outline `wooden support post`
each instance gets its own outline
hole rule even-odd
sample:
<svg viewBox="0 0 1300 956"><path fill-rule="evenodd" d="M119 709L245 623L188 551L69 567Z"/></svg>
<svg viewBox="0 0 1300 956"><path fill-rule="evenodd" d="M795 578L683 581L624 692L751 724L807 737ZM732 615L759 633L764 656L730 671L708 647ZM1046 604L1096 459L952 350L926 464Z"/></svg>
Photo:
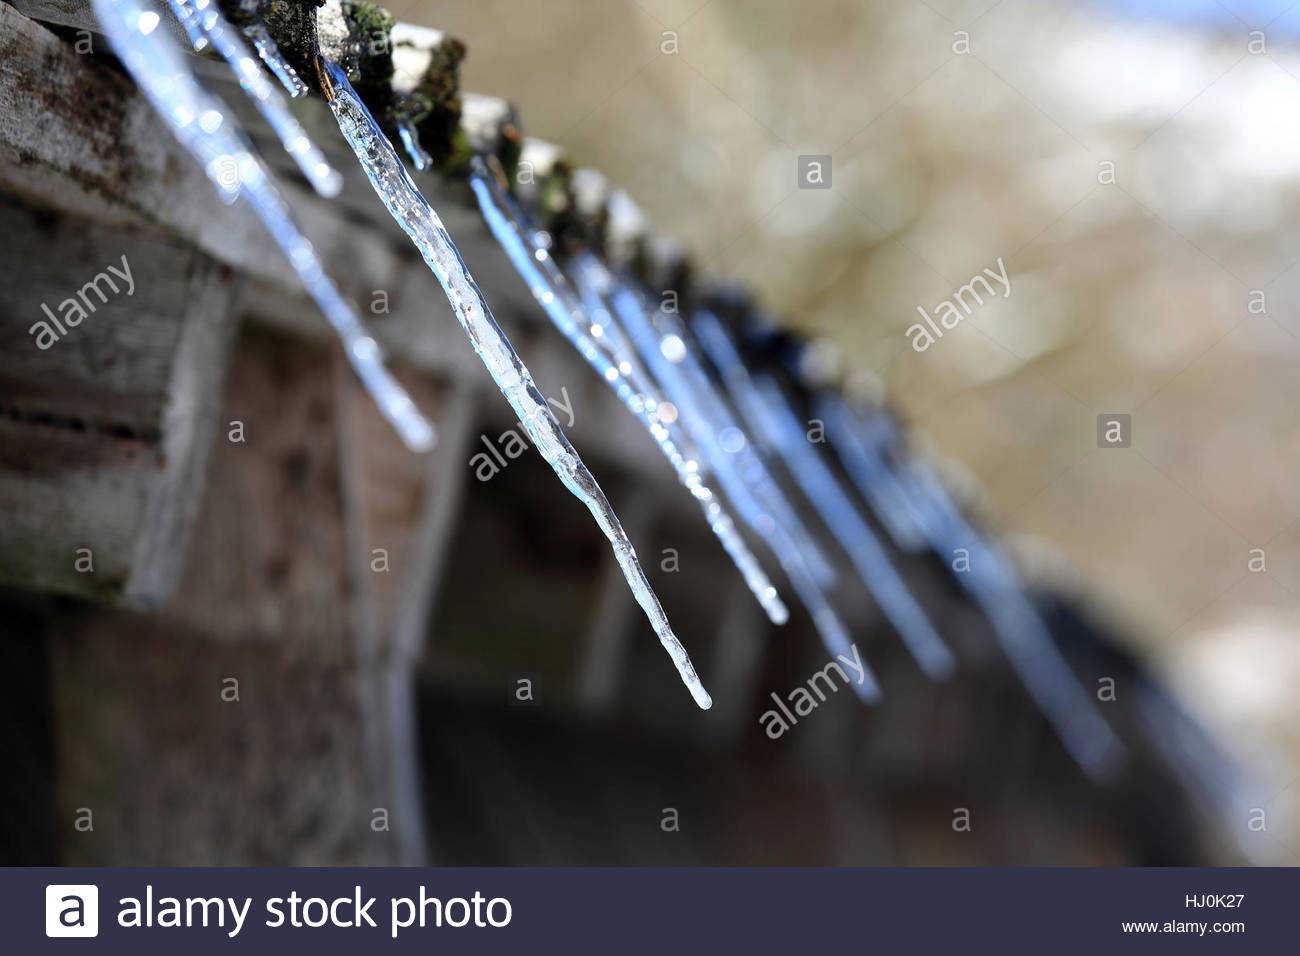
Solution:
<svg viewBox="0 0 1300 956"><path fill-rule="evenodd" d="M410 375L401 376L414 397L438 422L439 442L428 456L417 456L405 449L340 359L334 364L340 399L340 436L344 511L348 540L349 577L353 584L353 631L368 787L374 811L384 809L389 829L373 832L371 858L385 864L424 865L428 863L413 684L435 590L464 479L466 451L474 405L473 387L458 379L435 386Z"/></svg>
<svg viewBox="0 0 1300 956"><path fill-rule="evenodd" d="M413 662L422 656L429 624L435 608L457 514L464 494L472 430L479 402L479 388L465 380L457 378L452 384L438 421L439 446L427 464L423 504L418 519L415 547L392 621L391 640L394 655Z"/></svg>

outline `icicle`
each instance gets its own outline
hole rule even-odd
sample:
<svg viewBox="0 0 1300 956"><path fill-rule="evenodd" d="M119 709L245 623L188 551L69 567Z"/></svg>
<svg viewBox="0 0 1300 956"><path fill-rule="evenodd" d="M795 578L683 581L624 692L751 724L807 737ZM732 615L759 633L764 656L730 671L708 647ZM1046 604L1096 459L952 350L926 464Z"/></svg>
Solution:
<svg viewBox="0 0 1300 956"><path fill-rule="evenodd" d="M1060 651L1037 610L1028 599L1010 562L972 529L935 478L917 461L902 465L904 482L914 488L915 500L927 503L931 517L926 525L936 550L946 559L957 546L969 550L969 571L952 574L987 616L1004 651L1031 696L1046 715L1072 757L1090 773L1102 777L1125 750Z"/></svg>
<svg viewBox="0 0 1300 956"><path fill-rule="evenodd" d="M737 424L696 358L687 351L674 321L662 315L668 330L654 329L637 294L623 284L614 288L615 307L636 344L672 398L681 404L682 417L708 456L726 492L749 519L756 532L765 538L806 608L827 650L833 655L852 654L851 642L844 624L825 596L825 576L819 581L811 556L820 554L741 427ZM881 692L872 674L855 690L865 702L876 703Z"/></svg>
<svg viewBox="0 0 1300 956"><path fill-rule="evenodd" d="M662 337L654 330L641 297L624 283L616 283L606 267L590 252L584 251L574 257L574 266L596 296L609 297L622 324L643 334L641 340L629 345L618 321L610 320L606 333L617 346L616 355L640 353L653 370L664 365L663 344L674 340L679 348L669 366L681 366L683 375L692 383L708 434L712 434L724 449L728 470L737 468L771 513L767 520L780 524L802 553L814 580L824 589L835 582L835 569L788 503L785 496L715 391L708 375L684 346L684 332L673 317L661 314L660 318L670 326ZM694 423L687 421L688 431Z"/></svg>
<svg viewBox="0 0 1300 956"><path fill-rule="evenodd" d="M195 8L188 2L183 3L171 2L172 11L182 26L196 52L202 52L209 46L209 42L203 31Z"/></svg>
<svg viewBox="0 0 1300 956"><path fill-rule="evenodd" d="M640 298L625 285L615 284L603 264L588 252L575 259L576 280L594 296L612 295L619 321L610 316L609 332L618 336L620 323L677 410L696 444L702 449L710 469L741 516L767 544L808 611L825 647L834 655L851 655L851 642L842 621L826 599L805 551L794 539L788 529L798 521L743 434L713 391L705 373L688 354L680 355L675 363L664 354L659 333L652 327ZM873 674L867 673L861 685L855 685L855 691L867 703L879 701L880 691Z"/></svg>
<svg viewBox="0 0 1300 956"><path fill-rule="evenodd" d="M469 181L489 226L539 303L558 328L649 431L676 472L679 480L698 501L711 528L741 573L747 585L774 624L785 624L789 613L772 584L736 528L735 523L703 479L703 463L677 440L676 428L657 413L662 403L657 396L647 395L643 383L637 381L639 363L616 365L593 336L592 320L536 232L526 225L524 214L487 169L483 159L475 157Z"/></svg>
<svg viewBox="0 0 1300 956"><path fill-rule="evenodd" d="M1091 773L1100 773L1123 748L1058 649L1039 613L1032 607L1011 564L971 527L938 481L917 461L898 461L893 467L886 461L884 444L894 438L892 424L877 411L873 429L838 396L821 396L814 411L826 424L833 444L852 480L861 483L869 481L888 487L908 517L950 571L954 580L971 596L994 628L996 637L1036 704L1042 709L1075 760ZM957 571L951 560L957 549L965 549L968 558L965 568Z"/></svg>
<svg viewBox="0 0 1300 956"><path fill-rule="evenodd" d="M851 559L863 581L927 675L942 679L954 668L952 656L909 591L870 528L829 469L812 448L802 428L776 383L766 376L754 381L726 331L713 314L702 310L692 321L700 340L722 378L731 397L753 432L760 435L785 458L790 472Z"/></svg>
<svg viewBox="0 0 1300 956"><path fill-rule="evenodd" d="M268 174L220 100L202 88L164 32L158 32L159 15L137 0L93 0L94 11L115 53L182 145L199 161L225 202L232 202L241 197L249 203L288 258L309 293L338 332L350 362L380 408L410 448L422 452L433 445L434 427L421 415L407 394L385 368L379 346L366 332L323 269L308 240L298 230Z"/></svg>
<svg viewBox="0 0 1300 956"><path fill-rule="evenodd" d="M699 414L692 412L689 404L684 412L672 403L667 403L661 392L661 386L646 369L603 300L612 278L601 262L585 249L575 256L572 264L581 277L577 284L589 333L643 398L649 411L663 404L671 405L675 421L669 428L674 441L687 460L685 465L698 468L701 479L716 478L742 518L771 545L774 537L786 542L790 549L796 547L782 529L773 530L774 521L768 509L762 508L737 475L730 481L736 469L728 456L702 454L702 443L694 437L699 431ZM820 572L811 571L801 558L799 565L807 573L796 582L797 589L804 592L807 606L812 594L819 594L816 573L824 574L823 581L832 580L833 572L828 565L819 566ZM832 613L813 613L827 625L827 633L833 636L845 633ZM764 489L770 491L779 499L779 489ZM810 559L818 561L821 557L818 552ZM684 421L694 427L683 428Z"/></svg>
<svg viewBox="0 0 1300 956"><path fill-rule="evenodd" d="M927 544L919 515L894 475L875 454L862 444L855 431L844 432L835 430L842 424L831 409L825 412L823 419L835 434L833 441L842 458L853 482L896 544L905 551L916 552ZM715 314L702 308L692 315L691 327L726 386L728 392L751 424L762 419L765 412L750 380L749 373L729 333Z"/></svg>
<svg viewBox="0 0 1300 956"><path fill-rule="evenodd" d="M337 196L342 187L342 177L328 162L321 151L313 144L298 121L291 113L281 93L275 88L219 9L215 0L168 0L175 14L185 29L195 50L203 50L209 43L226 62L239 79L240 84L318 194L327 197Z"/></svg>
<svg viewBox="0 0 1300 956"><path fill-rule="evenodd" d="M260 57L267 67L277 78L290 96L296 98L307 95L310 90L295 70L283 57L265 25L258 11L260 0L240 0L240 9L248 17L247 21L241 28L243 33L253 44Z"/></svg>
<svg viewBox="0 0 1300 956"><path fill-rule="evenodd" d="M399 136L403 146L417 171L427 171L432 165L432 158L420 143L418 131L413 121L408 117L403 117L397 124Z"/></svg>
<svg viewBox="0 0 1300 956"><path fill-rule="evenodd" d="M340 128L359 159L377 194L438 277L458 318L475 349L540 453L564 484L588 508L610 542L628 584L699 707L706 709L712 705L683 646L678 642L622 528L602 490L570 444L523 363L497 325L483 297L441 221L411 180L391 145L337 64L321 59L323 85Z"/></svg>
<svg viewBox="0 0 1300 956"><path fill-rule="evenodd" d="M747 384L753 391L742 405L754 405L756 420L749 425L761 430L769 444L780 450L793 477L851 559L861 579L925 673L936 680L949 676L955 664L952 654L906 586L872 530L810 442L776 381L766 375L759 375Z"/></svg>
<svg viewBox="0 0 1300 956"><path fill-rule="evenodd" d="M869 505L896 545L909 552L919 551L930 543L924 525L925 517L912 500L912 492L902 486L898 478L886 463L873 442L869 442L855 427L857 423L839 396L827 394L819 397L814 413L826 426L828 438L851 481ZM717 323L716 316L696 316L701 334L709 336L726 334L719 325L716 330L710 327L707 320Z"/></svg>
<svg viewBox="0 0 1300 956"><path fill-rule="evenodd" d="M735 424L721 399L714 392L707 375L682 344L682 340L671 328L663 338L653 327L642 298L624 283L616 282L601 261L586 251L575 257L575 267L590 286L613 303L618 320L611 318L604 333L621 351L636 349L670 395L675 391L668 381L681 382L678 390L689 407L680 410L687 429L706 454L714 444L724 453L710 459L712 467L725 464L725 471L737 471L770 512L764 521L780 524L802 552L814 579L823 587L831 585L835 577L834 569L799 520L740 428ZM680 347L669 360L662 345L672 337ZM661 316L666 323L675 322L668 316ZM631 343L623 336L629 333ZM700 436L708 436L708 444Z"/></svg>

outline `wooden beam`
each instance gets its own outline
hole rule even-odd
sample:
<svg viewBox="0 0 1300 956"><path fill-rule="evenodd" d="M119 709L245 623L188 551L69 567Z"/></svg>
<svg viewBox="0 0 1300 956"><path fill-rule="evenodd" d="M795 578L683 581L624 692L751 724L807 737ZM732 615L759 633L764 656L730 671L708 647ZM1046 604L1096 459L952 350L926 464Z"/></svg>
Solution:
<svg viewBox="0 0 1300 956"><path fill-rule="evenodd" d="M32 210L0 198L0 255L6 263L6 281L0 284L0 434L0 514L0 581L18 587L154 605L171 594L200 498L227 361L236 278L202 254L154 232L125 232Z"/></svg>

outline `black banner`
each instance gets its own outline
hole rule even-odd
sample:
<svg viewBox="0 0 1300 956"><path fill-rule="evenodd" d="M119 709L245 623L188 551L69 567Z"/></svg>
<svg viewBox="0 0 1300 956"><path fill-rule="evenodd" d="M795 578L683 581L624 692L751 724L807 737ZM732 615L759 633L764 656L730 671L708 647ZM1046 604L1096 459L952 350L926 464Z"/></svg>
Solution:
<svg viewBox="0 0 1300 956"><path fill-rule="evenodd" d="M508 869L0 868L4 929L0 950L15 953L279 953L286 946L322 954L364 951L514 953L541 946L543 952L692 953L704 951L800 954L832 947L858 952L931 952L947 946L1011 952L1270 953L1294 951L1300 869L752 869L586 868Z"/></svg>

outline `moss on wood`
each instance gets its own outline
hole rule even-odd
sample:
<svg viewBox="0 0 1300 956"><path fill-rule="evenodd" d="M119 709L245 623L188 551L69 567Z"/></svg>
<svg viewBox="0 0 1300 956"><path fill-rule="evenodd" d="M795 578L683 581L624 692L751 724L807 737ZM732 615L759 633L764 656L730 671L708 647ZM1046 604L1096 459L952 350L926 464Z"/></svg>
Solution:
<svg viewBox="0 0 1300 956"><path fill-rule="evenodd" d="M395 138L399 122L412 120L436 169L454 175L464 175L474 152L487 152L497 157L507 174L513 177L523 143L517 118L508 104L480 114L467 128L463 125L458 70L467 52L464 43L439 31L397 23L389 11L377 5L351 0L261 0L254 14L244 9L238 0L220 0L232 22L246 22L256 14L261 17L283 55L314 92L323 94L315 62L320 55L338 64L391 139Z"/></svg>

